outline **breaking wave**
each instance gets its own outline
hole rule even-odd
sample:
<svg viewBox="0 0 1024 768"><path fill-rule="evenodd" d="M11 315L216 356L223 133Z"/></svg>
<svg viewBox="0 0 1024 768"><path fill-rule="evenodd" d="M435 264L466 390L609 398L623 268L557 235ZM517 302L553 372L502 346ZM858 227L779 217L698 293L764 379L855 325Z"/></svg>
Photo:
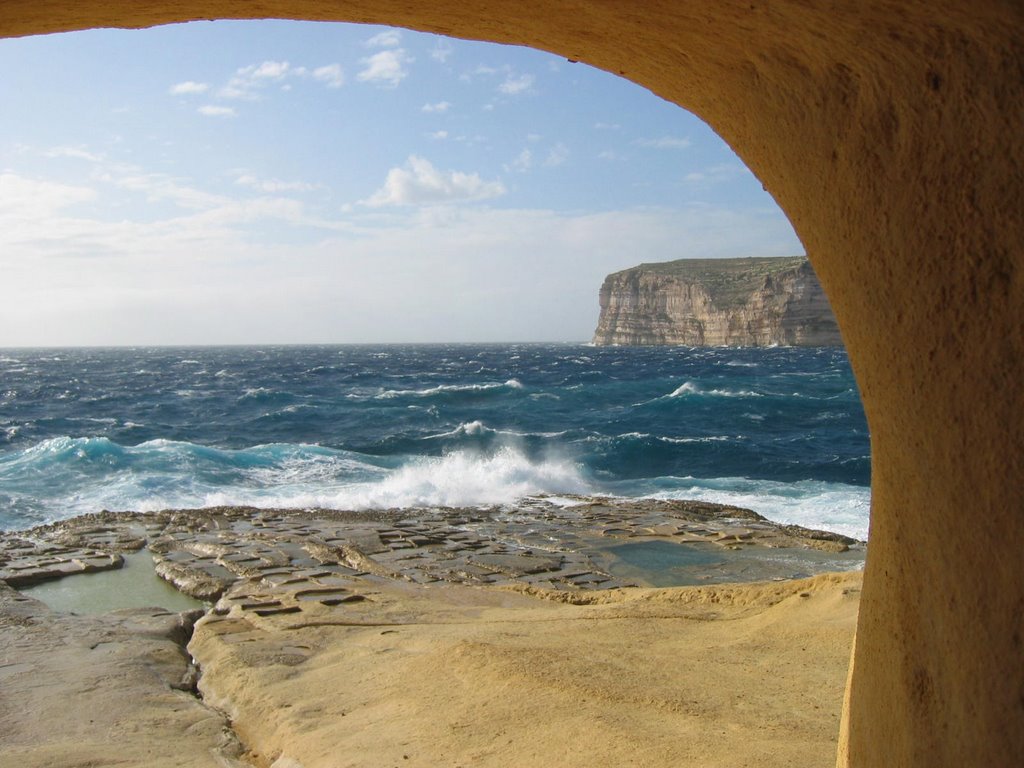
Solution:
<svg viewBox="0 0 1024 768"><path fill-rule="evenodd" d="M335 509L369 509L429 506L473 506L511 503L520 498L547 493L587 494L593 491L580 464L561 458L532 458L509 445L487 452L461 450L434 457L374 457L312 445L272 444L237 451L166 440L154 440L132 447L121 446L105 438L59 437L0 458L0 487L5 501L18 509L21 518L8 527L18 527L103 509L150 511L163 509L239 505L259 507L313 507ZM37 478L48 477L43 491Z"/></svg>

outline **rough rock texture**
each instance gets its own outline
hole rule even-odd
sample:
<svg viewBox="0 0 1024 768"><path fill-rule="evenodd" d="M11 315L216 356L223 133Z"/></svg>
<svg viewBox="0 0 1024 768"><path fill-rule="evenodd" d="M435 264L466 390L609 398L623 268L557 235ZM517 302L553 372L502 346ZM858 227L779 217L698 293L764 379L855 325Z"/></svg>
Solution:
<svg viewBox="0 0 1024 768"><path fill-rule="evenodd" d="M0 765L22 768L121 766L125 768L243 768L236 760L242 751L225 715L204 705L193 693L195 673L185 649L196 615L171 613L157 608L118 611L101 617L51 612L45 605L18 593L0 581Z"/></svg>
<svg viewBox="0 0 1024 768"><path fill-rule="evenodd" d="M228 712L251 761L259 766L322 768L557 766L561 768L600 766L705 766L709 768L815 766L827 764L835 751L841 700L860 591L859 572L786 582L685 588L590 591L584 604L569 603L565 593L536 589L524 594L496 587L438 586L322 575L323 587L303 583L239 583L198 626L188 649L202 664L201 689L205 699Z"/></svg>
<svg viewBox="0 0 1024 768"><path fill-rule="evenodd" d="M778 346L839 346L843 342L827 298L806 257L734 259L685 259L665 263L645 264L609 275L600 289L600 316L592 342L601 345Z"/></svg>
<svg viewBox="0 0 1024 768"><path fill-rule="evenodd" d="M0 583L0 764L24 766L236 766L236 761L265 768L410 765L415 766L621 765L639 762L646 766L757 764L761 768L821 764L835 749L842 692L860 592L860 571L801 579L793 576L862 563L861 543L830 533L772 524L750 510L695 501L624 502L579 497L571 508L533 499L526 506L357 512L222 508L151 513L103 512L0 537L0 554L13 574L36 568L86 591L89 578L50 561L54 540L95 551L140 539L159 563L174 563L174 585L193 594L217 583L220 598L212 609L176 614L152 607L85 617L56 612ZM615 542L668 544L700 562L672 567L674 583L699 583L693 588L617 589ZM190 649L203 675L183 651L195 625ZM198 681L206 706L190 696ZM127 572L116 590L133 591ZM742 745L728 734L742 727Z"/></svg>
<svg viewBox="0 0 1024 768"><path fill-rule="evenodd" d="M872 537L840 751L841 766L988 766L1024 764L1024 626L1024 351L1024 41L1024 6L1017 0L874 0L814 4L799 0L465 0L261 0L167 0L139 3L122 0L6 0L0 7L0 35L11 36L110 26L136 27L197 19L270 17L384 23L475 39L534 46L622 75L704 118L736 151L785 210L805 246L837 316L861 391L873 441ZM966 515L971 533L955 535Z"/></svg>
<svg viewBox="0 0 1024 768"><path fill-rule="evenodd" d="M688 564L678 563L673 569L672 584L706 584L798 578L824 572L861 567L865 543L834 533L774 523L747 509L692 500L620 500L578 496L572 506L533 498L512 506L351 512L331 510L265 510L237 506L152 513L104 512L61 521L14 534L0 533L0 581L33 573L32 581L18 580L19 585L81 573L53 555L55 542L68 542L97 556L119 545L117 533L145 532L147 539L139 542L152 556L157 574L184 594L206 601L215 601L242 581L299 583L313 572L348 578L369 575L418 583L481 585L520 585L573 593L635 585L657 586L634 568L621 569L621 561L608 547L620 542L675 542L690 555L705 555Z"/></svg>

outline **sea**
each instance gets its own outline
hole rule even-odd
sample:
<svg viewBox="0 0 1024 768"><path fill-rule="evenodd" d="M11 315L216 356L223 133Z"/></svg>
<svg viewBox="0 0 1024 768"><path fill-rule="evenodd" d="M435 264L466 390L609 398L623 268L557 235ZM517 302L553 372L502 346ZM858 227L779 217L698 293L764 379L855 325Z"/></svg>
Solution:
<svg viewBox="0 0 1024 768"><path fill-rule="evenodd" d="M705 500L748 507L770 519L867 539L870 501L870 451L867 425L847 356L842 348L595 347L583 344L441 344L394 345L0 349L0 530L15 530L106 509L146 511L231 505L277 508L375 509L509 505L538 495L569 505L579 496Z"/></svg>

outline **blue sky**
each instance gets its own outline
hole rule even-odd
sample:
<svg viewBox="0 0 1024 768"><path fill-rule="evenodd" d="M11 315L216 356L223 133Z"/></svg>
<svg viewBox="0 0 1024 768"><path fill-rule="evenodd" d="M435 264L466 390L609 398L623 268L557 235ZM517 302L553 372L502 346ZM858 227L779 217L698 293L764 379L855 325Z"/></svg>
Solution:
<svg viewBox="0 0 1024 768"><path fill-rule="evenodd" d="M596 323L598 290L605 274L643 262L688 257L769 256L804 252L784 215L732 151L702 121L623 79L531 49L470 42L382 27L268 21L192 23L139 31L101 30L0 42L0 268L4 277L4 300L0 305L0 345L299 343L588 340Z"/></svg>

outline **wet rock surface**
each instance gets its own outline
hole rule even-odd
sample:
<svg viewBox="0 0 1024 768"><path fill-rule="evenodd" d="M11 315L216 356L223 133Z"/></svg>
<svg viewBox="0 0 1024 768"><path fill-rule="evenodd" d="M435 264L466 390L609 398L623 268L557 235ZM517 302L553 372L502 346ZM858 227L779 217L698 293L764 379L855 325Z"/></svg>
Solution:
<svg viewBox="0 0 1024 768"><path fill-rule="evenodd" d="M0 583L0 765L27 768L57 766L142 765L168 768L185 765L224 768L237 765L242 750L224 714L205 705L195 695L196 671L185 648L200 612L178 614L155 608L118 611L99 616L84 616L50 611L45 605Z"/></svg>
<svg viewBox="0 0 1024 768"><path fill-rule="evenodd" d="M443 582L473 585L525 585L553 590L611 589L637 584L613 575L615 543L660 540L718 554L722 564L707 578L713 582L749 580L747 564L761 552L784 549L822 552L824 569L849 566L830 562L828 556L862 548L862 543L837 534L775 524L747 509L693 501L625 501L584 497L528 500L513 506L472 509L437 508L364 512L317 510L265 510L237 507L140 513L100 513L0 537L0 579L15 587L62 576L121 566L120 552L147 547L154 557L157 574L191 597L212 602L229 593L270 586L279 593L282 583L321 588L317 578L358 580L374 577L424 584ZM761 578L783 578L809 575L780 569L761 572ZM729 556L742 551L746 558Z"/></svg>
<svg viewBox="0 0 1024 768"><path fill-rule="evenodd" d="M16 536L5 536L0 539L0 580L15 588L28 586L45 581L66 576L119 568L123 563L121 556L114 552L61 543L59 537L26 539Z"/></svg>

